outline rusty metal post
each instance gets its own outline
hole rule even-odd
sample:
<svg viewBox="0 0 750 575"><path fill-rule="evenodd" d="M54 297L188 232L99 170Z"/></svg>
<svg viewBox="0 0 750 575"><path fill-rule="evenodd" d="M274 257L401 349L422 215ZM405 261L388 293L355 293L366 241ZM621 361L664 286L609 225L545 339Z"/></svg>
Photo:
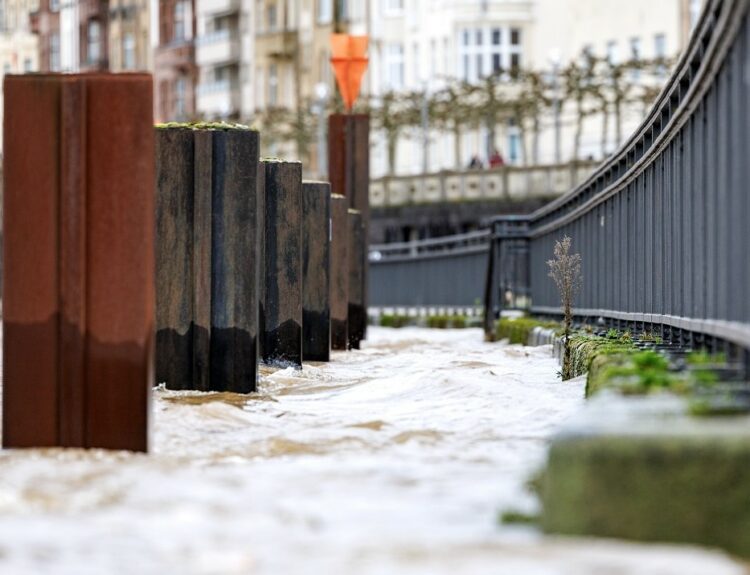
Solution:
<svg viewBox="0 0 750 575"><path fill-rule="evenodd" d="M366 241L364 236L365 230L362 215L358 210L348 209L348 225L349 269L348 326L347 333L349 349L359 349L361 340L364 339L367 321L367 311L365 306L364 263Z"/></svg>
<svg viewBox="0 0 750 575"><path fill-rule="evenodd" d="M331 347L335 350L347 350L347 331L349 271L348 226L348 199L341 195L331 194L331 220L332 224L330 284L331 292L330 298L331 304Z"/></svg>
<svg viewBox="0 0 750 575"><path fill-rule="evenodd" d="M331 343L330 280L331 206L330 184L323 182L303 182L303 241L302 264L303 306L303 359L307 361L329 361Z"/></svg>
<svg viewBox="0 0 750 575"><path fill-rule="evenodd" d="M154 151L151 76L143 74L5 76L4 234L3 447L33 447L52 446L148 450L149 392L153 384L154 278Z"/></svg>
<svg viewBox="0 0 750 575"><path fill-rule="evenodd" d="M262 309L263 323L261 353L264 363L302 365L302 277L301 263L302 243L302 194L301 163L271 160L265 160L260 163L264 172L264 238L262 250L264 254L263 293Z"/></svg>
<svg viewBox="0 0 750 575"><path fill-rule="evenodd" d="M352 172L351 207L359 211L362 218L362 240L359 246L362 269L361 286L361 315L355 315L355 331L360 330L358 334L359 339L365 339L367 334L368 283L369 273L369 225L370 221L369 188L370 179L369 158L370 151L369 136L370 117L365 114L357 114L351 116L353 161Z"/></svg>
<svg viewBox="0 0 750 575"><path fill-rule="evenodd" d="M332 114L329 116L328 129L328 175L331 186L331 193L348 197L346 180L347 168L347 125L349 114Z"/></svg>
<svg viewBox="0 0 750 575"><path fill-rule="evenodd" d="M157 381L166 383L168 388L226 391L246 393L256 390L257 364L259 254L257 248L257 234L259 217L257 180L259 137L257 132L237 127L218 127L196 130L186 127L157 128Z"/></svg>
<svg viewBox="0 0 750 575"><path fill-rule="evenodd" d="M363 259L363 285L362 302L364 306L366 320L367 298L368 260L367 255L369 244L369 220L370 216L369 199L369 116L365 114L332 114L329 119L329 177L333 192L347 197L348 207L357 210L361 213L364 228ZM365 338L367 324L365 320L361 337Z"/></svg>

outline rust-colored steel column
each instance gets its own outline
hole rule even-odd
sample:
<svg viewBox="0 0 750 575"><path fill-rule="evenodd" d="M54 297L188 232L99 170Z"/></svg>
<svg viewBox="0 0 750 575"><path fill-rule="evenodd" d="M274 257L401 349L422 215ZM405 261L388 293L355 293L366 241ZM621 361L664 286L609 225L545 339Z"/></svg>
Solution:
<svg viewBox="0 0 750 575"><path fill-rule="evenodd" d="M369 188L370 179L369 158L370 149L369 142L370 115L358 114L352 116L353 148L353 162L351 200L351 207L359 211L362 218L362 239L358 248L361 252L362 272L360 301L362 312L355 312L353 329L356 335L360 340L366 338L367 330L368 287L369 269L369 225L370 221Z"/></svg>
<svg viewBox="0 0 750 575"><path fill-rule="evenodd" d="M364 284L362 299L365 309L367 308L367 294L369 231L370 208L369 203L369 182L370 178L369 161L369 132L370 120L367 114L332 114L329 118L329 178L331 182L332 192L346 196L348 201L348 207L361 212L364 230L363 258L364 264L363 270ZM366 320L362 332L362 339L366 334Z"/></svg>
<svg viewBox="0 0 750 575"><path fill-rule="evenodd" d="M257 132L237 126L218 125L197 130L189 127L158 127L157 135L157 381L166 383L168 388L225 391L247 393L256 390L257 366L258 301L260 253L257 247L259 193L257 186L259 136Z"/></svg>
<svg viewBox="0 0 750 575"><path fill-rule="evenodd" d="M365 290L364 279L365 231L362 215L358 210L348 209L349 257L348 319L347 324L348 344L350 349L359 349L361 340L364 339L367 321L367 312L364 298Z"/></svg>
<svg viewBox="0 0 750 575"><path fill-rule="evenodd" d="M264 240L262 246L264 261L262 304L263 327L261 353L264 363L302 365L302 271L301 267L302 245L302 163L273 160L265 160L260 163L264 172Z"/></svg>
<svg viewBox="0 0 750 575"><path fill-rule="evenodd" d="M154 153L151 76L143 74L5 76L4 232L3 447L91 447L147 451L148 445L149 398L153 380L154 283Z"/></svg>
<svg viewBox="0 0 750 575"><path fill-rule="evenodd" d="M303 182L303 241L302 264L303 308L303 360L308 361L329 361L330 357L331 330L330 297L330 259L331 205L330 184L326 182Z"/></svg>
<svg viewBox="0 0 750 575"><path fill-rule="evenodd" d="M347 331L349 271L348 226L348 199L340 194L331 194L331 220L332 224L331 247L330 289L331 313L331 348L335 350L346 350L348 344Z"/></svg>
<svg viewBox="0 0 750 575"><path fill-rule="evenodd" d="M347 129L349 114L330 114L328 124L328 173L332 194L347 196Z"/></svg>

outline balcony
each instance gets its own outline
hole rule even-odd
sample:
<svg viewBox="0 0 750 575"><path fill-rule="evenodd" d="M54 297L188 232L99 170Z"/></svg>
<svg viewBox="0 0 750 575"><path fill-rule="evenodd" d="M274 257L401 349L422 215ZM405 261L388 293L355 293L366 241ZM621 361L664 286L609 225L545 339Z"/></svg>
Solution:
<svg viewBox="0 0 750 575"><path fill-rule="evenodd" d="M239 61L240 53L240 44L238 34L229 29L224 29L198 37L196 43L196 61L199 66L211 66L227 64Z"/></svg>
<svg viewBox="0 0 750 575"><path fill-rule="evenodd" d="M256 37L256 55L260 57L263 56L273 59L291 59L295 56L297 49L297 33L293 30L274 30L258 33Z"/></svg>
<svg viewBox="0 0 750 575"><path fill-rule="evenodd" d="M221 81L206 83L200 83L197 87L197 110L200 115L207 118L228 118L236 116L239 112L240 92L239 82L235 80L223 80Z"/></svg>
<svg viewBox="0 0 750 575"><path fill-rule="evenodd" d="M202 0L198 4L198 10L201 14L210 15L211 17L215 17L234 13L238 11L240 7L240 0Z"/></svg>

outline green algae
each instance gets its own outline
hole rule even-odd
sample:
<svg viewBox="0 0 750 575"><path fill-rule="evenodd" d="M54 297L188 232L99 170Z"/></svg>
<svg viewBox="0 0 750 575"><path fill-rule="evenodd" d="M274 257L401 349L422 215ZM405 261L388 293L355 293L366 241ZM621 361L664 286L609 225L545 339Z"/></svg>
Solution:
<svg viewBox="0 0 750 575"><path fill-rule="evenodd" d="M221 121L212 122L210 121L198 121L196 122L170 122L155 124L156 129L177 129L200 130L230 131L234 130L243 131L258 131L246 125L238 123Z"/></svg>

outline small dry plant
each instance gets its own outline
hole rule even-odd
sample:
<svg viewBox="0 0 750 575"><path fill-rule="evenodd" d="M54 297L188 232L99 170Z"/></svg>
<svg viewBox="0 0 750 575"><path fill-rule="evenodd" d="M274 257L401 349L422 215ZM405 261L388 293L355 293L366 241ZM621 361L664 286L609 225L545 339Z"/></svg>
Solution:
<svg viewBox="0 0 750 575"><path fill-rule="evenodd" d="M570 254L572 239L566 235L562 240L555 243L554 252L554 259L548 260L549 275L554 281L560 294L561 304L564 315L564 346L562 371L561 375L563 380L569 379L573 376L572 369L570 342L573 315L572 311L574 300L582 285L581 258L580 254Z"/></svg>

